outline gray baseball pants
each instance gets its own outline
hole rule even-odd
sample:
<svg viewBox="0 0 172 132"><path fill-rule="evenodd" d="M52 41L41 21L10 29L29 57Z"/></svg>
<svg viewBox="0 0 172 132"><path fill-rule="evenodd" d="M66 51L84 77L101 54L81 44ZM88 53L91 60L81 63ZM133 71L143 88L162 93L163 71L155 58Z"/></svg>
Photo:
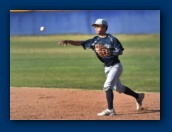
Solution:
<svg viewBox="0 0 172 132"><path fill-rule="evenodd" d="M114 89L119 93L123 93L125 91L125 87L123 85L120 80L120 77L123 71L123 67L121 63L118 63L112 66L108 67L105 66L106 81L105 81L103 90L105 91L109 91L107 90L111 89L113 90Z"/></svg>

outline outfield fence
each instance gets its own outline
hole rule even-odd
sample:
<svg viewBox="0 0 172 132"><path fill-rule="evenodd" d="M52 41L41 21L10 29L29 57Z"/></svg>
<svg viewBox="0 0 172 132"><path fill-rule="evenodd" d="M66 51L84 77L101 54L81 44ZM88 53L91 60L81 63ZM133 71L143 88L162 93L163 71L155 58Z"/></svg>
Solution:
<svg viewBox="0 0 172 132"><path fill-rule="evenodd" d="M11 10L10 13L10 35L33 35L66 34L94 34L95 32L93 27L91 27L91 24L94 23L97 18L103 18L107 20L109 24L108 32L116 34L159 34L160 32L160 10ZM40 32L39 27L44 26L46 30L44 32Z"/></svg>

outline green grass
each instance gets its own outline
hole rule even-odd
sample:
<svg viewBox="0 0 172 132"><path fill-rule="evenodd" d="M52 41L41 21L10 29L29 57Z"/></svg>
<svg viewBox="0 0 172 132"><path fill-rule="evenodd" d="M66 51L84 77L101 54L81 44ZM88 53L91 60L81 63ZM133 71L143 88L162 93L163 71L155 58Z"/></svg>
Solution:
<svg viewBox="0 0 172 132"><path fill-rule="evenodd" d="M86 50L85 52L81 46L70 46L70 45L65 48L62 46L56 45L58 41L66 39L79 40L85 40L93 37L93 35L57 35L53 36L10 36L10 85L13 86L36 87L43 87L68 88L91 89L95 89L102 90L105 79L104 71L102 63L98 60L92 50ZM121 42L124 48L125 48L124 53L120 58L123 65L124 70L121 79L122 83L130 87L135 90L139 91L154 92L160 92L160 35L116 35Z"/></svg>

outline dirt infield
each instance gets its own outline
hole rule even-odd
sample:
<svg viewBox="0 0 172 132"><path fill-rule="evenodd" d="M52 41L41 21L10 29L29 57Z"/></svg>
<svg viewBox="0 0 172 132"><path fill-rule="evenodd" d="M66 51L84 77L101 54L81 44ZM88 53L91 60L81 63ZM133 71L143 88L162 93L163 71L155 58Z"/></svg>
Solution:
<svg viewBox="0 0 172 132"><path fill-rule="evenodd" d="M93 90L81 90L67 89L45 88L22 88L10 87L10 120L160 120L160 93L145 93L145 98L143 104L144 109L141 111L137 111L136 108L135 101L132 97L121 94L114 92L114 104L115 110L117 114L116 116L112 116L98 117L96 113L100 112L107 107L105 96L105 94L103 91Z"/></svg>

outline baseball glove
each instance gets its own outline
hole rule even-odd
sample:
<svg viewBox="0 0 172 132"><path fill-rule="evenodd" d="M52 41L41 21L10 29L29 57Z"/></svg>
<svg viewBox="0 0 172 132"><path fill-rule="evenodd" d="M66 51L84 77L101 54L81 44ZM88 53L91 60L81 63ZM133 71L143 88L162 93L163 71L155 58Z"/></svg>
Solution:
<svg viewBox="0 0 172 132"><path fill-rule="evenodd" d="M109 49L107 48L102 44L96 44L95 46L95 50L97 54L101 57L106 57L111 55L111 53Z"/></svg>

